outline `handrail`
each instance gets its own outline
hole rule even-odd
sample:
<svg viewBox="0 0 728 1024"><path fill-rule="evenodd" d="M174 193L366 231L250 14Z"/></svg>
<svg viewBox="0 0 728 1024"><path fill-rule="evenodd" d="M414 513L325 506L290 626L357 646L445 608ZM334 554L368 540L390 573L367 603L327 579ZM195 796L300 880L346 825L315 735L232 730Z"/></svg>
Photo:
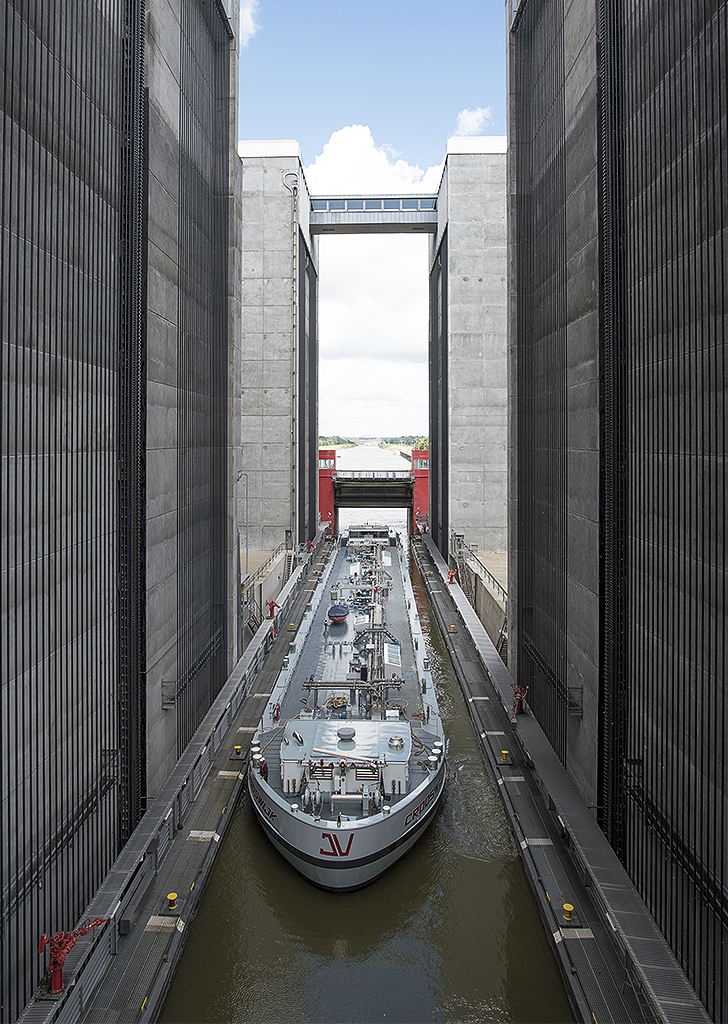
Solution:
<svg viewBox="0 0 728 1024"><path fill-rule="evenodd" d="M353 479L372 479L376 480L397 479L414 479L414 471L409 470L403 470L391 471L359 470L337 471L333 473L333 480L342 479L348 480Z"/></svg>
<svg viewBox="0 0 728 1024"><path fill-rule="evenodd" d="M272 562L285 548L285 543L281 543L277 547L265 560L258 568L255 572L244 577L241 582L242 590L248 590L265 575Z"/></svg>
<svg viewBox="0 0 728 1024"><path fill-rule="evenodd" d="M454 556L458 556L455 547L456 543L460 550L466 553L469 562L475 562L477 565L477 572L482 575L489 586L502 601L507 610L508 596L507 591L486 567L475 552L465 543L463 538L451 531L451 549Z"/></svg>

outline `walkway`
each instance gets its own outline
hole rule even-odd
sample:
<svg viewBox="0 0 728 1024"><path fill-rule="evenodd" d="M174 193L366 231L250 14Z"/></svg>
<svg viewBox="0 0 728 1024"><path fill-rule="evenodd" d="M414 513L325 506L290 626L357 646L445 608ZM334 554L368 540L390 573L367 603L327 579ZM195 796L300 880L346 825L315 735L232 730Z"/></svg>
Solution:
<svg viewBox="0 0 728 1024"><path fill-rule="evenodd" d="M659 1018L662 1024L707 1024L710 1020L622 867L532 715L519 715L516 727L511 723L513 702L512 679L458 584L446 585L448 567L428 536L415 540L414 551L435 612L446 639L485 758L491 766L522 852L522 857L578 1016L588 1024L612 1022L651 1022ZM564 904L572 906L571 921L565 918Z"/></svg>

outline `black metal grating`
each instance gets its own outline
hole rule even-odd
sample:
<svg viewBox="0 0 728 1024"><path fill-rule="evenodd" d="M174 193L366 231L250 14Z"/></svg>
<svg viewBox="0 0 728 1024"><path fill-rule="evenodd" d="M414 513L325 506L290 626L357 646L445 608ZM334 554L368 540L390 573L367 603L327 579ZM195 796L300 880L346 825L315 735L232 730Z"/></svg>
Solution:
<svg viewBox="0 0 728 1024"><path fill-rule="evenodd" d="M449 546L449 456L448 379L448 327L447 314L448 292L448 237L445 229L438 252L430 273L429 396L429 530L440 552L446 557Z"/></svg>
<svg viewBox="0 0 728 1024"><path fill-rule="evenodd" d="M179 158L179 314L177 366L178 611L177 750L180 756L226 678L225 610L226 604L226 476L228 309L227 296L228 198L228 145L230 38L216 8L204 3L183 3L181 10Z"/></svg>
<svg viewBox="0 0 728 1024"><path fill-rule="evenodd" d="M600 424L600 679L599 702L599 811L606 834L713 1019L728 1020L728 831L726 817L726 602L725 546L726 336L725 302L728 183L728 9L725 0L690 0L674 5L600 0L599 21L586 43L598 58L598 124L599 319L600 405L591 411ZM565 726L558 693L563 681L563 634L569 630L561 583L567 560L561 507L569 488L561 455L564 422L561 332L564 288L563 169L564 10L560 0L522 0L514 27L517 203L519 666L531 688L529 700L563 761ZM587 0L574 0L566 15L572 27L589 11ZM539 703L550 685L555 696Z"/></svg>
<svg viewBox="0 0 728 1024"><path fill-rule="evenodd" d="M299 297L297 397L297 418L298 432L297 445L299 458L297 488L298 492L298 526L297 541L302 544L314 538L318 525L318 428L317 407L318 383L317 294L317 277L314 263L309 254L302 233L298 230Z"/></svg>
<svg viewBox="0 0 728 1024"><path fill-rule="evenodd" d="M529 686L529 702L560 758L565 762L568 697L566 681L566 542L567 480L566 335L566 165L564 131L563 0L549 0L543 4L528 3L520 13L515 43L518 140L517 189L518 304L517 355L519 370L517 402L519 519L518 524L518 593L522 596L517 635L520 684Z"/></svg>
<svg viewBox="0 0 728 1024"><path fill-rule="evenodd" d="M616 586L613 599L623 601L624 651L606 685L613 685L623 752L616 745L614 771L622 775L610 792L615 804L609 809L620 853L639 890L709 1012L717 1020L728 1020L728 845L726 811L726 592L725 559L726 325L725 312L728 173L728 8L725 2L687 2L675 5L603 3L611 88L604 101L614 124L603 153L604 173L615 177L611 248L615 288L608 302L622 403L613 404L616 473L612 514L621 519L616 532L624 537L624 583Z"/></svg>
<svg viewBox="0 0 728 1024"><path fill-rule="evenodd" d="M117 555L124 502L117 490L122 395L129 367L121 362L119 267L138 257L124 249L138 199L122 189L129 95L140 67L141 5L131 2L40 4L11 0L0 7L2 62L2 237L0 242L2 379L1 435L2 445L2 603L0 738L1 1019L16 1020L39 980L46 959L36 954L40 933L72 928L118 853L119 720L118 715L119 653L117 627L121 573Z"/></svg>

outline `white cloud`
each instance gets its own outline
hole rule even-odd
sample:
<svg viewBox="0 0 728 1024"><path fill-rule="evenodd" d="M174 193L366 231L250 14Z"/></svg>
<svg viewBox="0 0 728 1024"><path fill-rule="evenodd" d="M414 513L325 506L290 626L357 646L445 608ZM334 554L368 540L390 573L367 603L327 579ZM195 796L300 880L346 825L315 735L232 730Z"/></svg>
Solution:
<svg viewBox="0 0 728 1024"><path fill-rule="evenodd" d="M319 324L320 351L322 358L337 360L355 353L365 353L372 358L425 362L427 357L428 310L427 277L427 239L420 235L345 235L320 237L320 301Z"/></svg>
<svg viewBox="0 0 728 1024"><path fill-rule="evenodd" d="M442 171L442 164L424 170L397 158L398 154L387 144L376 146L369 127L360 125L349 125L333 133L320 154L305 170L306 178L311 193L322 195L340 194L433 193L437 191Z"/></svg>
<svg viewBox="0 0 728 1024"><path fill-rule="evenodd" d="M255 19L259 8L259 0L242 0L240 8L240 24L239 39L241 47L247 47L250 40L256 33L260 26Z"/></svg>
<svg viewBox="0 0 728 1024"><path fill-rule="evenodd" d="M320 371L319 432L324 435L377 436L399 436L405 434L428 435L428 380L426 363L415 365L391 361L381 361L364 357L352 357L338 362L322 361Z"/></svg>
<svg viewBox="0 0 728 1024"><path fill-rule="evenodd" d="M319 236L319 344L320 348L319 433L356 436L426 434L428 429L428 244L426 235L389 234ZM306 180L311 194L328 194L437 193L443 167L423 169L406 163L389 145L376 146L369 127L353 124L333 133L320 155L305 169Z"/></svg>
<svg viewBox="0 0 728 1024"><path fill-rule="evenodd" d="M456 137L471 136L476 136L481 134L486 125L493 122L492 111L492 107L477 107L472 109L463 109L457 116L457 121L454 134Z"/></svg>

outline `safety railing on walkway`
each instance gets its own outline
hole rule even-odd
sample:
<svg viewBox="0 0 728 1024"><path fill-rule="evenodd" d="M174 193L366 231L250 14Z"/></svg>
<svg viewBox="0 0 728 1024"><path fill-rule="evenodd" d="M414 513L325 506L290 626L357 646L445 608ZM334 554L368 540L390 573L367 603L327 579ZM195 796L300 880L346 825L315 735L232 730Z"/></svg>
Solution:
<svg viewBox="0 0 728 1024"><path fill-rule="evenodd" d="M247 575L243 575L241 582L243 590L249 589L259 582L268 574L273 563L278 556L285 548L285 543L281 543L274 549L260 566L256 569L254 573Z"/></svg>
<svg viewBox="0 0 728 1024"><path fill-rule="evenodd" d="M452 531L451 536L451 553L456 562L461 552L468 565L473 571L478 573L487 585L502 602L507 611L508 592L483 563L478 554L467 545L462 537Z"/></svg>
<svg viewBox="0 0 728 1024"><path fill-rule="evenodd" d="M67 958L64 970L66 988L58 1001L32 1000L20 1019L21 1024L48 1024L78 1020L90 1003L99 982L117 949L120 936L132 931L135 921L135 910L143 900L176 832L181 828L188 808L196 798L231 724L235 719L272 646L271 628L285 621L324 539L325 530L321 527L304 562L298 566L277 599L279 608L275 618L264 620L204 718L180 759L114 864L101 888L85 910L82 921L104 918L106 923L97 927L91 940L76 945Z"/></svg>

